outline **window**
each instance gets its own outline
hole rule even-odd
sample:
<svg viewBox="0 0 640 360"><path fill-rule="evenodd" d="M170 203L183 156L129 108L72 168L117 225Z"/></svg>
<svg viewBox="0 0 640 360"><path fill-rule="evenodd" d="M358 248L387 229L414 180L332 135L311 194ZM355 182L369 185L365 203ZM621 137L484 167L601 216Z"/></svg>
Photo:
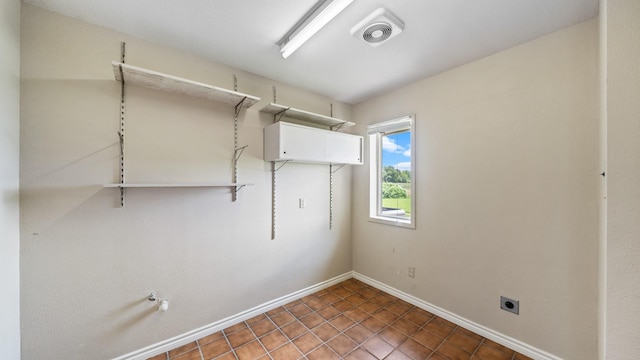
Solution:
<svg viewBox="0 0 640 360"><path fill-rule="evenodd" d="M370 176L370 220L392 225L415 228L415 172L414 115L374 124L368 125Z"/></svg>

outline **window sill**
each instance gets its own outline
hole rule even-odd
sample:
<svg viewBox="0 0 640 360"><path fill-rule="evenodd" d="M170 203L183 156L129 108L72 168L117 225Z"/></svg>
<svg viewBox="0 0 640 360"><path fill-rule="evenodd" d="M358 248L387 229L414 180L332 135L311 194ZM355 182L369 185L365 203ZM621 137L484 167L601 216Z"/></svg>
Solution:
<svg viewBox="0 0 640 360"><path fill-rule="evenodd" d="M396 227L400 227L412 229L415 229L415 224L409 220L401 219L392 217L374 216L369 216L369 221L372 222L388 225Z"/></svg>

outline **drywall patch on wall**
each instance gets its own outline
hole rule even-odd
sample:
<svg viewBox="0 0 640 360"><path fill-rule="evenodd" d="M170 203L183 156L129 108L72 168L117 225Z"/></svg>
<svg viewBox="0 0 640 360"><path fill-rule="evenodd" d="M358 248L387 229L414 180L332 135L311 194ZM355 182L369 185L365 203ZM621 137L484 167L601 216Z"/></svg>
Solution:
<svg viewBox="0 0 640 360"><path fill-rule="evenodd" d="M408 113L416 113L416 142L417 186L416 230L401 229L367 222L368 188L354 186L354 270L474 322L562 358L591 358L597 353L598 295L598 199L600 191L598 79L598 20L591 20L535 40L456 69L412 84L354 107L354 120L360 133L364 133L367 124L390 119ZM518 317L499 309L500 295L521 300ZM354 184L368 184L368 166L354 169ZM415 279L407 275L408 267L415 267Z"/></svg>
<svg viewBox="0 0 640 360"><path fill-rule="evenodd" d="M19 264L20 244L19 221L19 169L20 67L20 1L4 0L0 2L0 52L2 56L2 66L0 70L0 287L2 291L0 298L0 346L3 358L17 360L21 358L20 325L20 279Z"/></svg>

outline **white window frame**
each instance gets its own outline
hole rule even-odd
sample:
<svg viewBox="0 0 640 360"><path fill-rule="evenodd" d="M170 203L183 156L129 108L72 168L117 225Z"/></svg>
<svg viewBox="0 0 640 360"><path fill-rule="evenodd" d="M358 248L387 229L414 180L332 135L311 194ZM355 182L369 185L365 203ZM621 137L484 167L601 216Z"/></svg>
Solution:
<svg viewBox="0 0 640 360"><path fill-rule="evenodd" d="M415 134L415 115L412 114L391 120L372 124L367 127L368 136L369 162L370 171L369 198L369 221L395 226L415 229L416 225L416 205L417 201L416 192L416 159L415 155L416 151ZM382 214L382 147L382 135L405 130L410 130L411 153L411 215L410 220L404 217Z"/></svg>

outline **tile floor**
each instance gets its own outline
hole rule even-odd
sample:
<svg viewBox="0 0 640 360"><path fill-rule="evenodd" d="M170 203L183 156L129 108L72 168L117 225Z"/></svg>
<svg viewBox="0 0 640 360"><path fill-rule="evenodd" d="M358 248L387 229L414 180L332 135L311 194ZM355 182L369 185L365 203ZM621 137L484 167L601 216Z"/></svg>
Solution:
<svg viewBox="0 0 640 360"><path fill-rule="evenodd" d="M154 357L149 360L241 360L245 359L276 360L300 359L317 360L347 359L352 360L374 360L379 359L394 360L441 359L506 360L524 360L529 358L392 296L355 279L351 279L282 306L163 354Z"/></svg>

